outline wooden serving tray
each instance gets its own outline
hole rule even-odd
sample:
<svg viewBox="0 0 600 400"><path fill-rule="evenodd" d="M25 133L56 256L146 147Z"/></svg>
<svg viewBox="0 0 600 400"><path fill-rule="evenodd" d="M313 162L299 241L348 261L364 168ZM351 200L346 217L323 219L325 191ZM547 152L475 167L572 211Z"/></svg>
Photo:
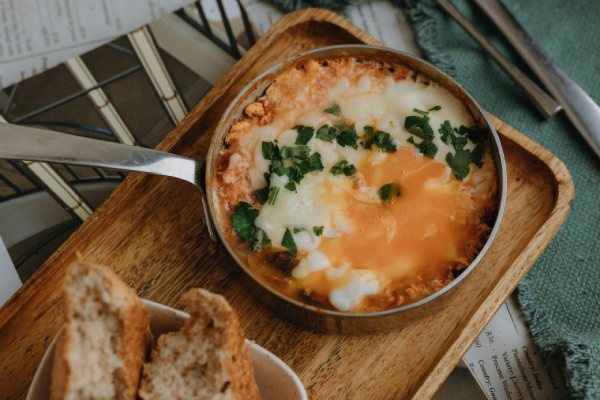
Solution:
<svg viewBox="0 0 600 400"><path fill-rule="evenodd" d="M91 260L108 265L142 297L176 307L179 298L188 288L201 287L223 294L238 312L247 336L282 358L299 374L312 399L344 399L431 398L498 308L512 291L555 234L568 214L573 197L573 184L565 165L552 154L500 120L491 117L502 139L508 168L508 202L500 231L484 259L463 283L446 295L447 306L444 311L421 319L404 328L390 333L356 336L312 333L277 317L250 293L245 275L222 247L211 245L202 222L200 195L194 187L174 179L140 175L129 176L112 195L25 284L0 311L0 389L2 399L23 399L42 354L63 323L60 296L65 267L80 253ZM200 159L205 156L212 131L229 102L244 85L263 70L287 56L309 49L333 44L352 43L381 44L377 40L334 13L325 10L309 9L287 15L260 40L165 139L157 148Z"/></svg>

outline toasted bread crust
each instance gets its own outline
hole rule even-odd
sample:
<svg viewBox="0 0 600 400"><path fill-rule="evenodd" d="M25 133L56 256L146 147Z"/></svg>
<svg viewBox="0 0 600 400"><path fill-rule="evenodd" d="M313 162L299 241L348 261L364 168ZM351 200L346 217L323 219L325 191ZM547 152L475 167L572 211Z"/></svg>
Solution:
<svg viewBox="0 0 600 400"><path fill-rule="evenodd" d="M137 399L137 390L140 378L142 366L147 354L148 347L151 341L148 312L134 291L125 284L108 268L80 260L69 267L66 278L63 300L65 319L65 326L58 341L53 364L50 400L60 400L68 398L74 383L78 378L69 358L70 349L73 344L74 335L78 334L75 330L73 324L78 312L79 304L75 301L74 292L76 285L82 284L79 279L84 276L94 273L100 275L106 284L111 298L119 299L121 305L118 311L118 330L115 334L121 337L122 343L121 351L118 355L123 361L123 369L115 372L116 378L125 388L124 393L118 393L119 399L133 400Z"/></svg>
<svg viewBox="0 0 600 400"><path fill-rule="evenodd" d="M209 309L214 317L215 329L220 330L226 339L224 346L227 355L225 367L229 375L234 399L239 400L245 400L260 399L259 391L255 381L252 361L244 339L244 334L239 322L237 315L224 297L202 289L191 289L183 296L182 301L188 308L192 318L210 318Z"/></svg>
<svg viewBox="0 0 600 400"><path fill-rule="evenodd" d="M215 346L211 348L218 356L209 357L213 361L201 360L202 354L191 354L195 359L189 364L205 366L212 363L213 367L210 373L206 372L208 380L220 382L218 387L207 387L211 394L195 394L200 399L218 399L252 400L261 399L254 377L253 366L236 313L222 296L200 289L191 289L182 298L182 303L186 306L190 316L179 331L161 335L155 348L152 353L152 361L145 365L139 396L145 400L154 400L163 398L165 394L157 388L168 386L173 399L184 399L185 390L179 390L173 381L161 374L161 367L177 363L179 357L175 356L181 349L169 346L177 340L185 340L190 347L195 342L203 341Z"/></svg>

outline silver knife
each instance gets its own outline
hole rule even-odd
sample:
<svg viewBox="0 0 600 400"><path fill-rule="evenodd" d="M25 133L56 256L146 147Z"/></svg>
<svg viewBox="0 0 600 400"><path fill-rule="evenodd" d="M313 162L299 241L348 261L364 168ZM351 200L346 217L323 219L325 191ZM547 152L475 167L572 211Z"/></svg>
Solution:
<svg viewBox="0 0 600 400"><path fill-rule="evenodd" d="M550 93L563 107L568 117L599 158L600 158L600 108L588 94L562 71L527 33L502 4L497 0L473 0L497 26L507 39L545 86Z"/></svg>
<svg viewBox="0 0 600 400"><path fill-rule="evenodd" d="M438 5L444 9L487 53L491 56L516 83L520 85L532 102L545 118L553 117L558 111L562 110L562 106L559 104L526 75L507 59L503 57L499 51L480 33L476 29L460 12L452 3L450 0L437 0Z"/></svg>

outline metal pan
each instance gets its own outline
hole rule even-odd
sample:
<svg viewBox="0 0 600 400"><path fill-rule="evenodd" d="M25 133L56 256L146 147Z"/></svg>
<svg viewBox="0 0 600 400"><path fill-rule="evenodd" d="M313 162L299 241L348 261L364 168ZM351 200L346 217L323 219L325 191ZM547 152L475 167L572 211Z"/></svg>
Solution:
<svg viewBox="0 0 600 400"><path fill-rule="evenodd" d="M277 313L309 329L350 333L389 330L440 310L445 307L444 295L465 280L477 265L490 246L498 230L505 206L507 178L505 162L499 138L493 126L482 109L460 85L447 75L427 62L407 54L387 48L365 45L341 45L317 49L298 55L272 67L258 76L241 91L228 107L215 130L205 162L154 150L73 136L56 132L0 123L0 158L82 165L170 176L189 182L201 189L205 222L211 239L215 240L217 235L228 252L254 283L250 282L248 286ZM400 307L383 311L366 313L350 313L319 308L288 297L266 285L250 270L225 239L222 225L219 220L218 201L214 187L214 166L232 122L241 116L244 108L262 94L271 83L277 72L293 63L299 63L311 58L327 58L340 56L352 56L375 59L404 65L436 82L447 89L464 103L478 125L487 129L496 165L498 208L490 235L479 254L459 276L440 290L416 302Z"/></svg>
<svg viewBox="0 0 600 400"><path fill-rule="evenodd" d="M224 246L237 263L259 286L258 295L265 301L279 314L306 327L321 331L334 331L348 333L388 330L439 310L444 307L443 296L463 281L477 265L490 246L498 230L505 206L507 177L505 161L500 141L495 129L483 110L467 92L456 81L434 66L420 59L405 53L387 48L368 45L339 45L312 50L291 58L268 69L243 88L224 113L214 133L208 152L206 162L206 187L207 203L214 228ZM363 58L371 58L405 65L444 87L464 103L471 114L476 124L487 129L496 165L498 194L498 208L490 235L477 257L471 263L457 278L438 291L416 302L397 308L377 312L355 313L336 311L317 307L292 299L263 283L246 265L226 240L219 217L219 201L215 189L215 163L230 127L234 121L240 118L246 106L256 100L271 84L277 72L291 65L311 59L332 58L330 57L353 56Z"/></svg>

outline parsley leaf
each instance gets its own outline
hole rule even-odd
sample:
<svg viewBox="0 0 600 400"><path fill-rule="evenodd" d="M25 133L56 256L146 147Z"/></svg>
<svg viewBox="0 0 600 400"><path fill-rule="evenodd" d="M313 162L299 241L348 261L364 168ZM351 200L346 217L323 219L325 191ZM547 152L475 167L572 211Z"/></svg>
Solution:
<svg viewBox="0 0 600 400"><path fill-rule="evenodd" d="M280 190L280 188L276 186L273 186L269 188L268 203L270 205L274 205L277 197Z"/></svg>
<svg viewBox="0 0 600 400"><path fill-rule="evenodd" d="M420 116L416 116L414 115L406 117L404 127L411 133L420 138L424 140L432 140L434 136L434 132L429 124L429 119L428 112L423 111L416 109L413 110L422 115Z"/></svg>
<svg viewBox="0 0 600 400"><path fill-rule="evenodd" d="M294 128L297 130L298 134L295 143L297 145L305 145L309 142L312 137L314 133L314 128L307 126L299 125Z"/></svg>
<svg viewBox="0 0 600 400"><path fill-rule="evenodd" d="M438 149L436 144L429 140L424 140L419 143L414 142L414 137L410 136L407 141L412 144L425 156L430 158L434 158L437 153Z"/></svg>
<svg viewBox="0 0 600 400"><path fill-rule="evenodd" d="M252 246L253 250L256 250L271 246L271 241L263 230L255 226L254 222L259 213L258 210L248 203L240 201L231 217L233 231Z"/></svg>
<svg viewBox="0 0 600 400"><path fill-rule="evenodd" d="M485 146L485 142L479 142L471 153L471 159L472 163L473 163L479 167L481 167L483 163L482 160L483 153Z"/></svg>
<svg viewBox="0 0 600 400"><path fill-rule="evenodd" d="M316 236L321 236L324 230L324 226L315 226L314 228L313 226L313 231Z"/></svg>
<svg viewBox="0 0 600 400"><path fill-rule="evenodd" d="M271 247L271 241L266 232L260 228L256 227L256 230L254 236L254 242L252 246L254 251L265 248L270 247Z"/></svg>
<svg viewBox="0 0 600 400"><path fill-rule="evenodd" d="M428 109L428 111L437 111L441 110L442 107L439 105L435 105L437 106L433 106L433 107Z"/></svg>
<svg viewBox="0 0 600 400"><path fill-rule="evenodd" d="M281 151L281 155L284 160L291 158L296 164L307 158L310 152L310 148L306 145L297 146L293 147L284 146Z"/></svg>
<svg viewBox="0 0 600 400"><path fill-rule="evenodd" d="M284 186L287 190L292 191L296 191L296 186L295 182L291 181L292 182L289 182Z"/></svg>
<svg viewBox="0 0 600 400"><path fill-rule="evenodd" d="M285 146L280 150L279 159L271 160L270 171L280 176L287 176L291 182L286 185L287 190L296 191L295 184L299 184L305 174L314 171L319 171L323 169L320 152L310 153L310 148L305 145L291 147ZM293 187L290 183L295 183ZM287 165L283 164L285 160Z"/></svg>
<svg viewBox="0 0 600 400"><path fill-rule="evenodd" d="M267 186L263 188L255 191L254 193L256 197L260 204L264 204L267 200L269 196L269 187Z"/></svg>
<svg viewBox="0 0 600 400"><path fill-rule="evenodd" d="M359 148L357 143L358 137L356 133L354 125L353 124L348 126L344 125L335 126L339 131L336 137L337 143L343 147L348 146L354 149Z"/></svg>
<svg viewBox="0 0 600 400"><path fill-rule="evenodd" d="M445 120L438 130L441 136L441 140L446 144L450 144L451 143L454 136L454 133L449 121Z"/></svg>
<svg viewBox="0 0 600 400"><path fill-rule="evenodd" d="M332 127L328 125L323 125L317 130L316 137L317 138L324 141L329 142L331 143L335 137L336 133L336 128Z"/></svg>
<svg viewBox="0 0 600 400"><path fill-rule="evenodd" d="M469 174L470 170L469 165L471 162L471 151L463 149L458 150L457 148L455 155L449 152L446 156L446 161L457 179L462 180Z"/></svg>
<svg viewBox="0 0 600 400"><path fill-rule="evenodd" d="M288 168L287 168L283 166L283 162L281 160L277 160L278 162L273 161L270 167L270 171L274 173L279 176L289 176Z"/></svg>
<svg viewBox="0 0 600 400"><path fill-rule="evenodd" d="M470 140L476 144L475 149L471 153L471 157L472 163L476 164L477 166L481 167L482 163L482 158L483 152L485 148L485 131L477 126L469 127L461 126L458 130Z"/></svg>
<svg viewBox="0 0 600 400"><path fill-rule="evenodd" d="M389 133L381 131L374 131L373 127L369 126L365 126L363 129L365 132L364 139L362 143L362 147L371 151L373 144L384 152L388 153L395 152L397 149L396 145L393 142Z"/></svg>
<svg viewBox="0 0 600 400"><path fill-rule="evenodd" d="M282 246L286 247L288 250L291 256L294 257L297 255L297 247L292 234L290 230L286 229L282 239Z"/></svg>
<svg viewBox="0 0 600 400"><path fill-rule="evenodd" d="M253 239L254 229L255 229L254 222L259 213L258 210L248 203L240 201L231 217L233 229L241 238L249 242Z"/></svg>
<svg viewBox="0 0 600 400"><path fill-rule="evenodd" d="M348 161L344 159L340 161L334 165L330 168L330 172L334 175L339 175L343 173L344 175L349 176L355 174L357 170L355 166L351 164L348 164Z"/></svg>
<svg viewBox="0 0 600 400"><path fill-rule="evenodd" d="M341 160L330 168L330 173L334 175L339 175L343 173L343 168L348 165L346 160Z"/></svg>
<svg viewBox="0 0 600 400"><path fill-rule="evenodd" d="M400 186L395 183L392 182L384 185L379 188L378 192L379 196L382 201L386 201L391 200L393 195L397 197L401 195L401 191Z"/></svg>
<svg viewBox="0 0 600 400"><path fill-rule="evenodd" d="M412 136L408 138L408 142L414 145L421 153L430 158L434 158L438 150L437 144L433 143L434 133L429 123L429 112L420 110L416 108L412 110L421 116L407 116L405 120L405 127L408 131L423 140L417 144Z"/></svg>
<svg viewBox="0 0 600 400"><path fill-rule="evenodd" d="M279 150L277 145L271 142L267 142L263 141L262 144L262 154L264 159L269 160L279 159Z"/></svg>
<svg viewBox="0 0 600 400"><path fill-rule="evenodd" d="M459 132L462 130L470 140L477 144L483 142L485 138L485 131L476 126L475 126L468 128L464 126L459 127Z"/></svg>
<svg viewBox="0 0 600 400"><path fill-rule="evenodd" d="M339 106L336 104L335 104L330 107L325 109L324 111L327 113L337 116L339 116L340 112L341 111Z"/></svg>
<svg viewBox="0 0 600 400"><path fill-rule="evenodd" d="M344 175L349 176L350 176L354 175L357 171L356 167L352 164L349 165L343 168L343 171Z"/></svg>
<svg viewBox="0 0 600 400"><path fill-rule="evenodd" d="M289 178L292 181L298 184L299 184L304 177L304 173L296 166L291 166L286 168L286 174Z"/></svg>
<svg viewBox="0 0 600 400"><path fill-rule="evenodd" d="M449 121L444 121L439 130L443 142L447 144L452 144L455 150L455 154L449 153L446 156L446 161L452 170L454 175L457 179L462 180L467 177L470 171L470 163L481 166L482 160L482 156L485 144L485 132L476 126L470 128L462 125L458 128L452 128ZM469 140L475 143L475 148L471 151L465 148Z"/></svg>
<svg viewBox="0 0 600 400"><path fill-rule="evenodd" d="M293 229L293 233L298 233L304 230L304 228L300 227L294 227Z"/></svg>
<svg viewBox="0 0 600 400"><path fill-rule="evenodd" d="M391 199L392 195L392 193L393 183L389 183L384 185L379 188L378 193L380 197L380 199L384 201L389 200Z"/></svg>
<svg viewBox="0 0 600 400"><path fill-rule="evenodd" d="M308 158L308 165L310 169L310 170L306 172L314 171L320 171L324 168L321 160L321 156L320 153L316 152L311 154Z"/></svg>

